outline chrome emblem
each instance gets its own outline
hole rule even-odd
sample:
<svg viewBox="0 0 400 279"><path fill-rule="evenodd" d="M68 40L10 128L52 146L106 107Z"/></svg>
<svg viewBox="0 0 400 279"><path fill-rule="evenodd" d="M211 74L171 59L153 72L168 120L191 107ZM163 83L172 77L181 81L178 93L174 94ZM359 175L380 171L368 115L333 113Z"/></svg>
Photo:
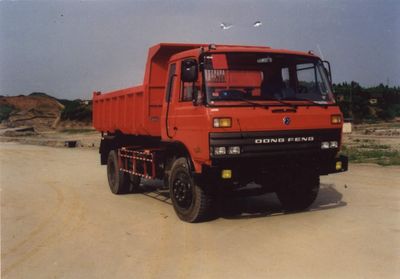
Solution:
<svg viewBox="0 0 400 279"><path fill-rule="evenodd" d="M290 117L286 116L283 118L283 122L285 125L289 125L291 122L291 121Z"/></svg>

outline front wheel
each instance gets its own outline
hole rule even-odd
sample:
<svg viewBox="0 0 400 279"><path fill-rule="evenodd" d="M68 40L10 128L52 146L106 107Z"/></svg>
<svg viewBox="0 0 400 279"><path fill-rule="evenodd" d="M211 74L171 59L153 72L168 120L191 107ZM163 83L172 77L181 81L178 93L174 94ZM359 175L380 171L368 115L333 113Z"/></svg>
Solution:
<svg viewBox="0 0 400 279"><path fill-rule="evenodd" d="M309 172L303 172L298 174L291 177L276 188L276 193L281 203L284 210L291 211L299 211L307 209L315 200L318 194L320 186L320 182L319 175L315 173Z"/></svg>
<svg viewBox="0 0 400 279"><path fill-rule="evenodd" d="M169 183L170 196L176 213L181 220L192 223L206 220L211 215L213 198L211 194L207 192L194 181L190 171L187 159L182 157L175 160L172 166L169 178Z"/></svg>

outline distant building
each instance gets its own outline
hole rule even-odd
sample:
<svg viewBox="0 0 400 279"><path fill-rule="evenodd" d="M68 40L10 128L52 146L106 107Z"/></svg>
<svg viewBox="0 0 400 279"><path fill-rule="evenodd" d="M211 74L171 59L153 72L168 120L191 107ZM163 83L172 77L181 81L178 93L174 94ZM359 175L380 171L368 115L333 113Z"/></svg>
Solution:
<svg viewBox="0 0 400 279"><path fill-rule="evenodd" d="M369 104L373 105L377 105L377 104L382 102L383 100L383 94L380 92L370 92L368 95L368 100Z"/></svg>

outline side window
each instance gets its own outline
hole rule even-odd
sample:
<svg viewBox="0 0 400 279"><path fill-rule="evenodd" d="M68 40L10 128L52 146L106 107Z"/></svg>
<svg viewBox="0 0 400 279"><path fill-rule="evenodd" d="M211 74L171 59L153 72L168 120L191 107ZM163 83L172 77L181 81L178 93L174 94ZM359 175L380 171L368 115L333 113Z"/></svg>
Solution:
<svg viewBox="0 0 400 279"><path fill-rule="evenodd" d="M181 84L180 101L184 102L188 102L193 100L194 93L199 93L200 89L200 85L199 81L197 81L193 84L192 82L183 82L182 80Z"/></svg>
<svg viewBox="0 0 400 279"><path fill-rule="evenodd" d="M176 70L176 63L172 64L171 63L168 75L167 85L166 92L166 102L170 101L172 96L172 90L173 86L176 76L175 74Z"/></svg>
<svg viewBox="0 0 400 279"><path fill-rule="evenodd" d="M303 98L308 98L314 100L325 100L328 90L322 78L319 67L317 67L317 64L309 63L304 64L298 64L296 67L297 72L298 88L299 93L302 94Z"/></svg>
<svg viewBox="0 0 400 279"><path fill-rule="evenodd" d="M318 87L320 91L323 95L327 93L328 93L328 88L326 86L326 83L328 83L330 82L327 79L325 84L324 80L323 79L320 71L323 69L324 69L322 64L322 67L318 67L317 69L316 76Z"/></svg>
<svg viewBox="0 0 400 279"><path fill-rule="evenodd" d="M300 64L296 65L297 74L297 78L299 87L304 88L298 93L310 93L316 90L316 77L317 79L316 73L316 69L313 63L308 63L306 64Z"/></svg>
<svg viewBox="0 0 400 279"><path fill-rule="evenodd" d="M290 79L289 68L286 67L281 69L282 76L282 80L286 87L287 88L291 87L290 86Z"/></svg>
<svg viewBox="0 0 400 279"><path fill-rule="evenodd" d="M181 90L181 94L180 101L191 101L193 100L194 92L198 94L199 94L200 88L200 86L198 82L195 83L193 87L193 83L183 82L182 83Z"/></svg>

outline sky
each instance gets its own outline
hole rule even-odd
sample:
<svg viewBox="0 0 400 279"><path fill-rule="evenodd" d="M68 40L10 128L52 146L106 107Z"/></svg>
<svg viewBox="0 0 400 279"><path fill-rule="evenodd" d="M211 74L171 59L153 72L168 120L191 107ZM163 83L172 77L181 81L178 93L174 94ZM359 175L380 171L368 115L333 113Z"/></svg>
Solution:
<svg viewBox="0 0 400 279"><path fill-rule="evenodd" d="M79 98L90 99L93 91L105 92L140 84L143 79L148 47L161 42L210 43L223 44L263 45L279 48L306 51L311 50L331 62L334 83L356 80L363 86L372 86L380 83L400 86L400 1L383 0L379 1L302 0L254 1L215 0L209 1L195 0L177 1L72 1L0 1L0 95L16 95L34 92L45 92L55 97L71 99ZM224 30L219 27L222 22L233 24L232 28ZM252 27L255 21L262 21L262 26Z"/></svg>

